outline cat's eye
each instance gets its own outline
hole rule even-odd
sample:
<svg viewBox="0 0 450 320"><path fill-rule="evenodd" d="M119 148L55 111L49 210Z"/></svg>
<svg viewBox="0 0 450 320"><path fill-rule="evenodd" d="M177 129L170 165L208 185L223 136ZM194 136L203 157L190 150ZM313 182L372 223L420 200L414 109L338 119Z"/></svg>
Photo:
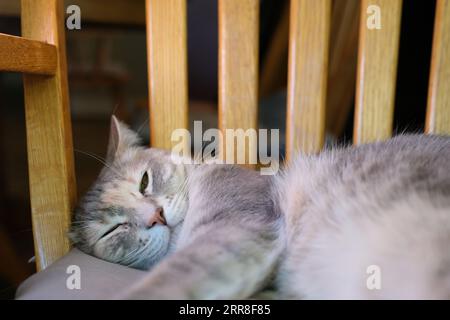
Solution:
<svg viewBox="0 0 450 320"><path fill-rule="evenodd" d="M140 193L144 195L149 183L149 177L147 172L146 171L143 175L141 180L139 189Z"/></svg>

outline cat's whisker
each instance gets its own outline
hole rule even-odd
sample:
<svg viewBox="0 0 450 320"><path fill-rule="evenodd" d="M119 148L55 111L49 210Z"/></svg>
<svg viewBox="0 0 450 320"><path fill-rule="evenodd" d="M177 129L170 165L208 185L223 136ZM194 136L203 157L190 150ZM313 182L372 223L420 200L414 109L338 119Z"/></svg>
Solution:
<svg viewBox="0 0 450 320"><path fill-rule="evenodd" d="M117 259L116 263L123 264L127 265L126 264L126 263L130 257L131 257L141 248L137 247L136 248L127 253L126 254L126 255L118 259Z"/></svg>
<svg viewBox="0 0 450 320"><path fill-rule="evenodd" d="M137 247L128 253L117 262L126 265L128 261L128 260L133 259L136 254L141 249L142 249L143 248Z"/></svg>
<svg viewBox="0 0 450 320"><path fill-rule="evenodd" d="M131 266L136 263L140 262L146 258L148 258L147 256L142 254L142 253L150 247L151 243L150 239L143 247L137 247L137 248L133 250L124 257L120 259L120 263L125 264L123 265Z"/></svg>
<svg viewBox="0 0 450 320"><path fill-rule="evenodd" d="M91 157L92 158L98 161L113 171L119 176L123 178L124 178L122 174L112 165L108 163L107 163L106 159L92 153L84 151L78 149L74 149L74 151Z"/></svg>
<svg viewBox="0 0 450 320"><path fill-rule="evenodd" d="M175 199L172 201L171 206L172 209L176 208L179 204L182 199L184 199L187 193L188 186L189 176L186 176L183 182L180 186L175 194Z"/></svg>
<svg viewBox="0 0 450 320"><path fill-rule="evenodd" d="M86 223L96 221L92 219L79 219L77 220L72 222L72 224L84 224Z"/></svg>
<svg viewBox="0 0 450 320"><path fill-rule="evenodd" d="M145 121L139 126L136 132L139 134L140 134L142 129L143 129L146 124L148 124L149 120L148 116Z"/></svg>

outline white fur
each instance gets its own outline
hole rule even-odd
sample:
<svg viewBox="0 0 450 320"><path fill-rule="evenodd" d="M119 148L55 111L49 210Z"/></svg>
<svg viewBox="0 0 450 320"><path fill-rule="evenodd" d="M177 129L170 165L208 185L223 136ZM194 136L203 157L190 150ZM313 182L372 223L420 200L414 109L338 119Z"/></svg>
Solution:
<svg viewBox="0 0 450 320"><path fill-rule="evenodd" d="M447 246L450 240L450 208L447 201L431 194L432 182L429 191L420 193L409 185L404 185L402 189L391 188L399 179L403 169L399 163L396 177L387 175L381 167L378 176L385 174L384 178L379 181L366 181L358 177L356 161L342 166L342 173L337 175L335 167L337 154L332 151L317 157L299 156L279 178L277 184L282 210L285 214L286 232L286 251L276 280L281 297L287 298L324 299L450 299L450 257ZM372 265L379 266L381 273L381 288L370 290L366 284L368 277L367 268ZM377 161L377 155L370 155L362 161L362 171Z"/></svg>

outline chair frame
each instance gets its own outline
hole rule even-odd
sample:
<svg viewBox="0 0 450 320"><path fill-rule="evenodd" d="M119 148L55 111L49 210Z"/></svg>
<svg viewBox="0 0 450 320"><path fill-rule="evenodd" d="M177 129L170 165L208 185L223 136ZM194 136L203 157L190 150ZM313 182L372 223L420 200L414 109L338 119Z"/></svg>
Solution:
<svg viewBox="0 0 450 320"><path fill-rule="evenodd" d="M70 223L72 210L76 200L76 188L66 64L64 11L63 0L21 0L22 37L0 34L0 71L23 72L31 209L37 268L44 269L70 249L66 233ZM332 0L290 0L287 121L287 158L299 150L306 152L319 152L324 143L330 25ZM357 69L356 100L354 131L354 142L358 144L386 139L392 135L394 104L401 16L402 0L361 0L360 7L359 43ZM152 147L167 148L172 147L171 134L174 129L188 128L188 102L186 24L186 0L145 0L147 33L149 101ZM258 82L258 54L259 4L258 0L219 0L219 128L257 128ZM450 54L450 0L437 0L425 133L450 134ZM366 23L368 5L377 5L382 11L382 29L368 30Z"/></svg>

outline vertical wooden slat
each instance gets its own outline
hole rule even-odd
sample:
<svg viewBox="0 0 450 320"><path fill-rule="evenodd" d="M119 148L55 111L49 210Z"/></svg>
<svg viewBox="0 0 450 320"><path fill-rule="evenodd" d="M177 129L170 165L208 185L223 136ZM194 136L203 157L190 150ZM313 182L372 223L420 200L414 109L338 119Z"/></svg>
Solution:
<svg viewBox="0 0 450 320"><path fill-rule="evenodd" d="M440 134L450 134L450 0L437 0L433 45L431 68L429 86L428 101L425 132L429 133Z"/></svg>
<svg viewBox="0 0 450 320"><path fill-rule="evenodd" d="M360 144L389 138L392 134L397 66L401 22L402 0L363 0L361 4L359 44L355 111L354 134L354 143ZM369 6L378 6L380 15L381 29L369 29L366 22L374 14L370 9L367 13Z"/></svg>
<svg viewBox="0 0 450 320"><path fill-rule="evenodd" d="M219 54L218 58L219 70L219 87L218 91L219 109L219 117L218 122L220 130L239 128L245 130L252 128L257 129L258 83L259 9L259 1L251 0L219 0L218 12L219 28ZM233 139L224 140L224 150L236 145ZM252 145L248 145L246 160L249 150L256 150L256 142ZM244 152L244 150L237 150L237 152Z"/></svg>
<svg viewBox="0 0 450 320"><path fill-rule="evenodd" d="M171 135L174 129L186 129L188 125L187 55L186 29L187 25L186 0L146 0L148 77L150 102L149 104L151 137L151 145L155 147L169 149L173 146Z"/></svg>
<svg viewBox="0 0 450 320"><path fill-rule="evenodd" d="M289 52L288 83L286 150L288 159L298 150L306 153L317 152L322 148L324 139L326 90L327 82L328 54L331 7L331 0L292 0L291 5Z"/></svg>
<svg viewBox="0 0 450 320"><path fill-rule="evenodd" d="M55 45L57 50L57 61L56 72L55 76L24 75L24 87L26 114L27 140L30 188L33 230L36 259L38 269L44 268L68 251L69 243L66 233L70 222L71 212L76 196L76 188L73 161L73 148L68 95L67 72L65 48L64 13L61 1L57 0L22 0L22 33L24 37L49 43Z"/></svg>

